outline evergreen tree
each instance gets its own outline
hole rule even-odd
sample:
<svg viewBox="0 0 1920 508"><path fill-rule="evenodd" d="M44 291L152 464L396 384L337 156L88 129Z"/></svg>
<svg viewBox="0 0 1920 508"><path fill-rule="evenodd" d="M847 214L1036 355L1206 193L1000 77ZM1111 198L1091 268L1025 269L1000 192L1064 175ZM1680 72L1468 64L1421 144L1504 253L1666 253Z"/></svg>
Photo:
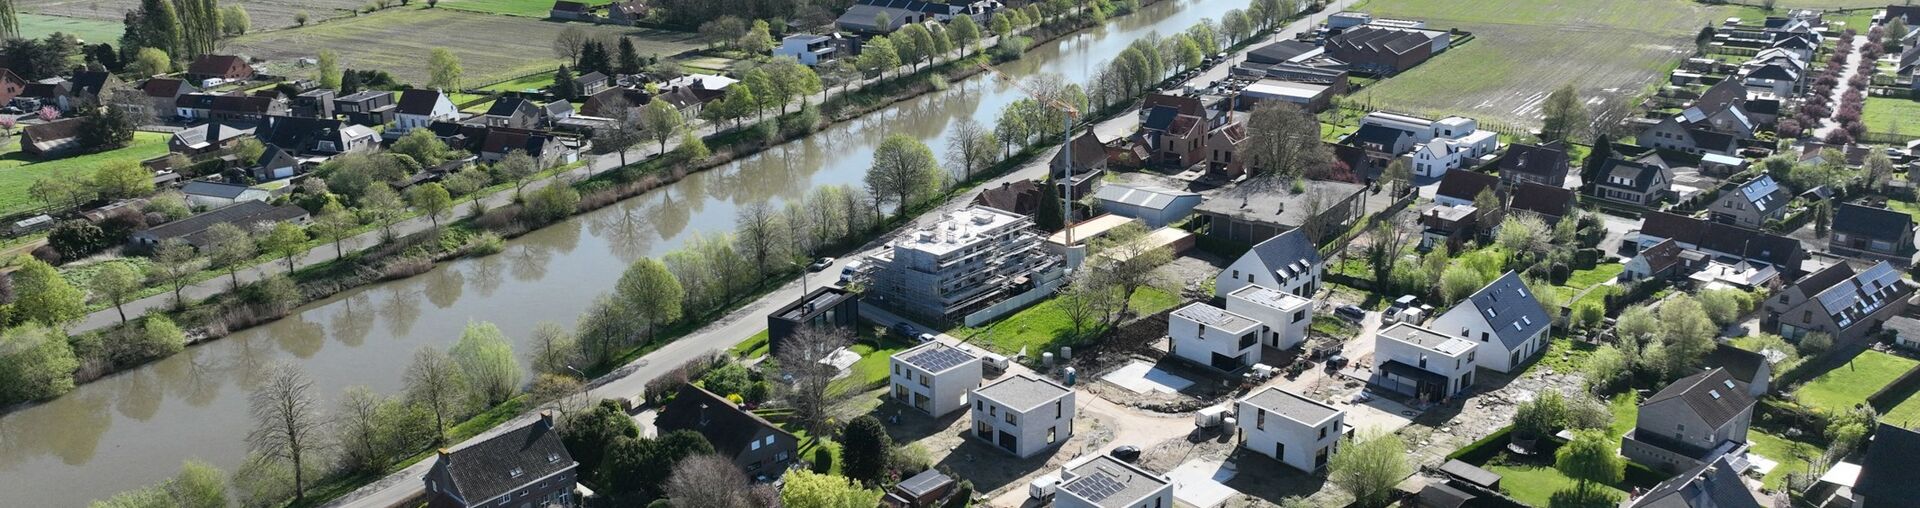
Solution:
<svg viewBox="0 0 1920 508"><path fill-rule="evenodd" d="M20 32L17 14L13 0L0 0L0 39L10 39L20 37Z"/></svg>
<svg viewBox="0 0 1920 508"><path fill-rule="evenodd" d="M598 72L605 74L611 73L613 70L610 63L611 57L603 43L597 40L587 42L582 51L578 70L583 74Z"/></svg>
<svg viewBox="0 0 1920 508"><path fill-rule="evenodd" d="M1599 172L1607 159L1611 157L1611 140L1609 135L1602 133L1596 139L1582 167L1581 173L1583 190L1591 192L1599 176Z"/></svg>
<svg viewBox="0 0 1920 508"><path fill-rule="evenodd" d="M1065 227L1064 211L1061 205L1061 196L1059 192L1059 186L1055 180L1049 179L1040 184L1043 198L1036 213L1036 225L1044 231L1059 231Z"/></svg>
<svg viewBox="0 0 1920 508"><path fill-rule="evenodd" d="M557 70L554 77L554 82L550 89L551 93L560 98L566 100L570 100L575 99L579 92L573 80L574 76L572 72L567 66L563 64Z"/></svg>
<svg viewBox="0 0 1920 508"><path fill-rule="evenodd" d="M642 57L638 54L630 38L622 36L619 42L618 47L616 72L620 74L635 74L640 73L645 64Z"/></svg>

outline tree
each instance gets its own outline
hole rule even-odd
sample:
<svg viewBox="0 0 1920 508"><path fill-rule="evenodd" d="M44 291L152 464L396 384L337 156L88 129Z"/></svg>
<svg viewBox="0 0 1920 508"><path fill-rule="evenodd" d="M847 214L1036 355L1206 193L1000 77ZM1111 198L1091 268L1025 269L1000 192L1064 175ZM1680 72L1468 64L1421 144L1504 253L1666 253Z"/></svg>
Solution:
<svg viewBox="0 0 1920 508"><path fill-rule="evenodd" d="M584 475L589 476L599 470L604 458L615 442L623 438L637 438L640 430L615 400L603 399L598 403L569 421L561 434L562 442L579 466Z"/></svg>
<svg viewBox="0 0 1920 508"><path fill-rule="evenodd" d="M229 274L232 286L238 288L240 283L237 278L237 271L243 267L258 254L258 246L252 236L246 231L230 223L220 223L209 228L205 234L206 254L214 267L224 270Z"/></svg>
<svg viewBox="0 0 1920 508"><path fill-rule="evenodd" d="M774 47L775 43L772 37L769 24L765 20L755 19L746 33L742 35L736 43L736 47L749 54L756 55L767 53Z"/></svg>
<svg viewBox="0 0 1920 508"><path fill-rule="evenodd" d="M651 258L642 258L627 268L616 284L615 294L618 301L647 322L650 338L659 325L674 323L681 318L685 292L679 281L658 261Z"/></svg>
<svg viewBox="0 0 1920 508"><path fill-rule="evenodd" d="M749 496L749 483L738 467L729 459L709 454L703 454L685 458L673 466L663 489L674 508L749 508L753 506Z"/></svg>
<svg viewBox="0 0 1920 508"><path fill-rule="evenodd" d="M680 130L684 128L685 122L679 110L664 100L653 100L647 105L640 116L640 124L641 130L651 137L658 143L659 151L665 153L665 142L680 134Z"/></svg>
<svg viewBox="0 0 1920 508"><path fill-rule="evenodd" d="M294 476L294 498L296 502L304 499L307 454L320 447L319 437L324 420L312 390L312 381L297 366L281 365L267 371L268 379L254 389L249 399L249 413L254 423L254 428L247 437L250 451L288 464Z"/></svg>
<svg viewBox="0 0 1920 508"><path fill-rule="evenodd" d="M1329 165L1332 160L1332 152L1320 139L1318 120L1299 108L1283 101L1264 101L1255 107L1248 120L1248 139L1242 152L1249 170L1271 182L1287 182L1307 171L1316 171Z"/></svg>
<svg viewBox="0 0 1920 508"><path fill-rule="evenodd" d="M377 223L381 226L384 238L391 239L395 237L391 227L404 215L405 206L398 194L384 182L378 182L369 186L359 200L359 213L363 222Z"/></svg>
<svg viewBox="0 0 1920 508"><path fill-rule="evenodd" d="M981 39L980 28L970 16L956 16L949 26L949 35L955 46L971 49Z"/></svg>
<svg viewBox="0 0 1920 508"><path fill-rule="evenodd" d="M66 393L74 387L73 373L79 366L79 362L65 337L57 331L37 322L30 321L0 332L0 402L11 403L47 399Z"/></svg>
<svg viewBox="0 0 1920 508"><path fill-rule="evenodd" d="M1149 236L1150 232L1141 223L1128 223L1110 230L1093 243L1093 255L1087 260L1087 264L1095 279L1116 293L1117 305L1109 316L1108 325L1115 324L1127 313L1129 301L1140 288L1150 285L1154 279L1154 272L1157 267L1172 261L1173 256L1171 250L1163 246L1155 246Z"/></svg>
<svg viewBox="0 0 1920 508"><path fill-rule="evenodd" d="M1380 221L1371 229L1366 255L1366 259L1373 274L1375 287L1384 289L1391 287L1395 267L1404 253L1408 235L1395 225L1393 221Z"/></svg>
<svg viewBox="0 0 1920 508"><path fill-rule="evenodd" d="M463 72L458 56L443 48L436 48L430 53L428 65L429 78L428 86L437 89L451 91L456 91L460 89L460 83Z"/></svg>
<svg viewBox="0 0 1920 508"><path fill-rule="evenodd" d="M902 56L895 47L893 41L886 36L875 36L863 45L856 65L860 70L869 75L884 76L886 71L896 68L901 64Z"/></svg>
<svg viewBox="0 0 1920 508"><path fill-rule="evenodd" d="M604 43L598 40L589 40L583 46L577 67L581 73L599 72L604 74L613 72L612 65L612 56L608 51Z"/></svg>
<svg viewBox="0 0 1920 508"><path fill-rule="evenodd" d="M128 16L125 31L118 46L124 51L133 51L139 48L155 48L169 55L187 55L182 46L182 27L181 20L176 12L174 2L167 0L141 0L139 8Z"/></svg>
<svg viewBox="0 0 1920 508"><path fill-rule="evenodd" d="M796 468L788 471L784 476L784 486L781 490L780 499L782 506L789 508L866 508L880 505L881 491L873 489L865 489L848 478L814 472Z"/></svg>
<svg viewBox="0 0 1920 508"><path fill-rule="evenodd" d="M176 307L185 307L182 292L185 286L191 283L192 277L206 266L207 261L197 256L193 248L182 239L172 238L161 242L155 251L152 274L157 281L168 286L173 293Z"/></svg>
<svg viewBox="0 0 1920 508"><path fill-rule="evenodd" d="M1555 468L1579 482L1576 489L1583 492L1593 492L1596 483L1603 486L1619 483L1624 477L1624 460L1614 451L1618 443L1601 430L1586 430L1575 433L1575 438L1556 452Z"/></svg>
<svg viewBox="0 0 1920 508"><path fill-rule="evenodd" d="M0 1L0 39L10 39L19 38L21 34L18 21L18 17L13 0Z"/></svg>
<svg viewBox="0 0 1920 508"><path fill-rule="evenodd" d="M646 138L639 119L645 115L635 115L628 113L620 113L610 129L595 134L594 141L597 152L604 153L618 153L623 167L627 164L627 150L638 144ZM726 101L730 104L736 97L735 91L729 91ZM623 106L612 111L625 111ZM602 110L609 109L604 104Z"/></svg>
<svg viewBox="0 0 1920 508"><path fill-rule="evenodd" d="M1542 106L1544 117L1542 128L1539 137L1542 141L1553 141L1570 140L1576 135L1585 123L1587 114L1572 85L1568 83L1550 93Z"/></svg>
<svg viewBox="0 0 1920 508"><path fill-rule="evenodd" d="M791 380L782 386L784 401L794 409L794 419L811 432L827 432L831 430L830 409L836 402L837 393L832 383L839 370L823 366L820 362L837 349L848 345L849 339L837 329L806 327L782 341L774 356L782 370Z"/></svg>
<svg viewBox="0 0 1920 508"><path fill-rule="evenodd" d="M707 43L716 46L737 44L742 36L749 30L748 24L738 16L725 15L700 24L697 31Z"/></svg>
<svg viewBox="0 0 1920 508"><path fill-rule="evenodd" d="M552 48L556 56L567 59L570 65L578 66L582 52L591 38L586 31L578 26L569 26L556 35Z"/></svg>
<svg viewBox="0 0 1920 508"><path fill-rule="evenodd" d="M887 460L894 443L879 420L870 415L862 415L849 422L843 430L842 455L843 471L848 478L870 485L879 485L886 477L888 467Z"/></svg>
<svg viewBox="0 0 1920 508"><path fill-rule="evenodd" d="M27 256L21 260L18 269L11 275L15 298L12 303L14 319L18 322L35 322L57 329L85 315L85 300L83 292L76 288L49 264Z"/></svg>
<svg viewBox="0 0 1920 508"><path fill-rule="evenodd" d="M479 400L487 406L498 404L512 397L522 378L520 366L510 343L496 326L488 322L468 323L459 340L450 350L449 354L469 381L469 385Z"/></svg>
<svg viewBox="0 0 1920 508"><path fill-rule="evenodd" d="M493 165L492 169L499 180L510 181L515 185L516 195L521 195L528 180L539 171L537 162L523 150L516 149L511 151L500 160Z"/></svg>
<svg viewBox="0 0 1920 508"><path fill-rule="evenodd" d="M935 55L935 45L930 31L923 25L915 23L906 25L895 31L893 41L902 61L917 68L919 63L929 60Z"/></svg>
<svg viewBox="0 0 1920 508"><path fill-rule="evenodd" d="M979 124L970 117L966 117L959 120L953 127L947 139L947 153L948 163L957 169L963 181L971 181L975 172L992 163L998 142L994 137L994 133Z"/></svg>
<svg viewBox="0 0 1920 508"><path fill-rule="evenodd" d="M1523 402L1517 406L1514 418L1514 429L1526 439L1537 439L1553 435L1566 426L1568 409L1565 399L1558 392L1546 390L1533 400Z"/></svg>
<svg viewBox="0 0 1920 508"><path fill-rule="evenodd" d="M251 29L251 18L247 10L240 5L221 7L220 21L222 34L226 36L234 36L243 35Z"/></svg>
<svg viewBox="0 0 1920 508"><path fill-rule="evenodd" d="M429 129L414 129L394 142L389 149L392 153L407 155L423 166L432 166L440 164L456 156L456 152Z"/></svg>
<svg viewBox="0 0 1920 508"><path fill-rule="evenodd" d="M110 302L118 313L123 324L128 321L123 308L124 302L141 289L142 276L132 264L122 261L111 261L103 264L88 284L93 293Z"/></svg>
<svg viewBox="0 0 1920 508"><path fill-rule="evenodd" d="M132 141L137 126L131 114L120 104L109 104L102 111L85 117L80 120L78 139L81 145L92 150L103 150L125 146Z"/></svg>
<svg viewBox="0 0 1920 508"><path fill-rule="evenodd" d="M417 351L405 374L406 396L409 403L423 408L433 416L434 446L444 446L447 442L446 431L450 423L465 415L466 408L467 378L458 365L444 352L428 347L424 347Z"/></svg>
<svg viewBox="0 0 1920 508"><path fill-rule="evenodd" d="M111 199L133 198L150 194L154 191L153 177L151 173L133 161L108 162L92 174L93 185L102 196Z"/></svg>
<svg viewBox="0 0 1920 508"><path fill-rule="evenodd" d="M151 76L169 73L172 71L172 64L171 57L163 50L156 48L140 48L127 67L130 74L141 76Z"/></svg>
<svg viewBox="0 0 1920 508"><path fill-rule="evenodd" d="M581 198L579 192L569 185L548 185L532 193L526 200L526 217L542 223L556 221L572 214L577 210Z"/></svg>
<svg viewBox="0 0 1920 508"><path fill-rule="evenodd" d="M1905 39L1909 29L1903 16L1895 16L1886 23L1883 35L1883 40L1894 41L1901 41Z"/></svg>
<svg viewBox="0 0 1920 508"><path fill-rule="evenodd" d="M1343 438L1329 462L1329 480L1354 496L1356 505L1368 508L1378 508L1386 506L1392 495L1394 485L1413 472L1406 458L1407 450L1403 441L1395 434L1383 433L1352 438Z"/></svg>
<svg viewBox="0 0 1920 508"><path fill-rule="evenodd" d="M36 200L49 207L64 207L76 209L80 208L84 203L92 198L91 192L80 182L70 179L45 177L35 181L28 189L28 193Z"/></svg>
<svg viewBox="0 0 1920 508"><path fill-rule="evenodd" d="M429 183L409 188L407 195L409 203L426 214L429 218L434 228L438 229L438 218L452 208L453 202L451 195L440 183Z"/></svg>
<svg viewBox="0 0 1920 508"><path fill-rule="evenodd" d="M657 497L661 495L668 476L676 464L688 457L713 453L712 445L696 432L684 429L664 434L657 439L623 438L616 439L601 464L599 475L608 492L616 498Z"/></svg>
<svg viewBox="0 0 1920 508"><path fill-rule="evenodd" d="M887 196L899 205L896 217L904 217L908 209L917 203L915 198L931 187L937 168L931 150L918 140L904 134L897 133L886 136L873 154L873 162L866 175L867 185L876 191L876 196Z"/></svg>
<svg viewBox="0 0 1920 508"><path fill-rule="evenodd" d="M306 243L309 239L306 231L298 225L290 222L277 222L269 229L260 241L260 248L265 251L283 259L287 265L289 274L295 270L297 261L307 252Z"/></svg>
<svg viewBox="0 0 1920 508"><path fill-rule="evenodd" d="M175 7L180 23L180 45L177 53L189 60L211 53L220 35L221 27L216 0L175 0Z"/></svg>
<svg viewBox="0 0 1920 508"><path fill-rule="evenodd" d="M342 206L337 202L329 201L322 209L309 229L317 237L333 244L336 250L336 258L344 258L343 242L346 238L350 237L354 228L358 226L357 220Z"/></svg>
<svg viewBox="0 0 1920 508"><path fill-rule="evenodd" d="M615 71L620 74L638 74L643 70L644 64L643 58L638 53L630 37L620 36L615 61Z"/></svg>
<svg viewBox="0 0 1920 508"><path fill-rule="evenodd" d="M574 81L574 75L567 65L561 65L556 71L554 78L554 82L548 90L560 99L572 100L577 98L580 92Z"/></svg>

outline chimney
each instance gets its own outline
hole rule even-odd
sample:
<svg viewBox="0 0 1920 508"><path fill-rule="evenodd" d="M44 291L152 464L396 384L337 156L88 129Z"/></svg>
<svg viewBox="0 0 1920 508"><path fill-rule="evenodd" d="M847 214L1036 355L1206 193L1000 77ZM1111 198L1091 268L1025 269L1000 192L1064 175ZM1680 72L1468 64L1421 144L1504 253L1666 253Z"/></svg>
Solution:
<svg viewBox="0 0 1920 508"><path fill-rule="evenodd" d="M540 422L550 428L554 426L554 418L551 410L544 410L539 413Z"/></svg>
<svg viewBox="0 0 1920 508"><path fill-rule="evenodd" d="M439 458L443 461L449 458L450 453L450 449L446 448L439 448L437 452Z"/></svg>

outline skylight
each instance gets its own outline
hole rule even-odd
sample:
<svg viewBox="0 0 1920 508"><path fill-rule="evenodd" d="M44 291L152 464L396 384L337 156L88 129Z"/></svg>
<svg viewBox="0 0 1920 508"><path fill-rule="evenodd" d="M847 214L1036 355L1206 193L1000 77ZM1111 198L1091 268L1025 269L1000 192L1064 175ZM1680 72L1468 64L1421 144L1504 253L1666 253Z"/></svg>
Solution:
<svg viewBox="0 0 1920 508"><path fill-rule="evenodd" d="M1716 400L1721 398L1721 397L1717 390L1709 390L1709 395Z"/></svg>

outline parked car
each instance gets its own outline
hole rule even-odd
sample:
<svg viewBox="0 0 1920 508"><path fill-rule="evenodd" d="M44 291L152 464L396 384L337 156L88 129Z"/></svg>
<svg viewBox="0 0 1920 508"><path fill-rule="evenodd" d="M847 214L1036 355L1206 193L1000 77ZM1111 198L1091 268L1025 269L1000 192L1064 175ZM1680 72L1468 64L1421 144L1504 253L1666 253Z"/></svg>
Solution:
<svg viewBox="0 0 1920 508"><path fill-rule="evenodd" d="M891 329L894 333L905 339L915 339L924 333L911 323L901 322L892 326Z"/></svg>
<svg viewBox="0 0 1920 508"><path fill-rule="evenodd" d="M1334 309L1334 313L1341 318L1347 319L1356 323L1363 321L1366 315L1366 311L1358 306L1348 304L1339 306Z"/></svg>
<svg viewBox="0 0 1920 508"><path fill-rule="evenodd" d="M1133 463L1137 461L1140 457L1142 452L1139 447L1131 445L1123 445L1110 451L1109 455L1124 462Z"/></svg>
<svg viewBox="0 0 1920 508"><path fill-rule="evenodd" d="M932 333L921 333L917 335L917 340L921 343L933 342L937 340L938 336Z"/></svg>
<svg viewBox="0 0 1920 508"><path fill-rule="evenodd" d="M834 257L820 257L813 262L807 267L809 272L820 272L830 267L836 260Z"/></svg>
<svg viewBox="0 0 1920 508"><path fill-rule="evenodd" d="M1345 357L1341 355L1334 355L1327 360L1325 364L1325 369L1329 371L1336 371L1345 366L1349 360Z"/></svg>

